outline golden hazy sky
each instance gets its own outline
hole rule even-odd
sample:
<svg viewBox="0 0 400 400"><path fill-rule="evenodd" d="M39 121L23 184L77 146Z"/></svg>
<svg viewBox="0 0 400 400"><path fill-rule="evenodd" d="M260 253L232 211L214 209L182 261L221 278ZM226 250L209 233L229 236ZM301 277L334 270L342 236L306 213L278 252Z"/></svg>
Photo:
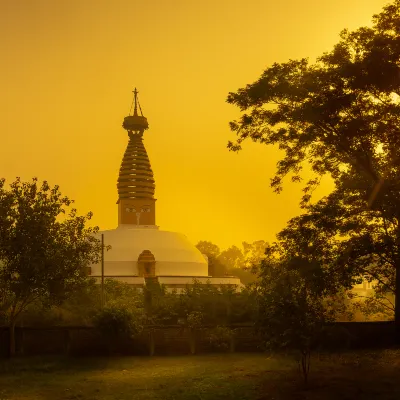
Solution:
<svg viewBox="0 0 400 400"><path fill-rule="evenodd" d="M130 108L133 88L138 86L140 103L151 127L145 134L145 143L156 179L157 223L162 229L182 232L195 243L200 240L211 240L223 248L243 241L272 240L288 219L298 214L301 186L288 182L281 195L274 194L269 186L279 155L278 149L250 143L238 154L227 151L227 141L235 139L227 123L239 115L237 109L225 102L228 93L256 80L269 64L304 57L314 58L333 47L342 28L354 29L363 25L370 25L372 15L380 11L388 0L156 0L0 0L0 47L2 58L0 66L0 118L1 124L0 175L10 182L17 176L27 180L34 176L59 185L63 193L73 198L80 213L94 211L93 222L102 229L111 229L117 226L117 175L128 138L121 125ZM319 197L332 189L327 180L318 192Z"/></svg>

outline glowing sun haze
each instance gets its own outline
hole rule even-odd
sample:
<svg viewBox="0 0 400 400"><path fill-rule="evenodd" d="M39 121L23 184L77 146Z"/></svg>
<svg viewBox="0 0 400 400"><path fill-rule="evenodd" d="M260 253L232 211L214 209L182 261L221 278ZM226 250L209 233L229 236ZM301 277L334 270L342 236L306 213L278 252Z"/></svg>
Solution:
<svg viewBox="0 0 400 400"><path fill-rule="evenodd" d="M11 182L18 176L27 181L34 176L60 186L62 193L74 199L79 213L94 212L93 223L104 229L111 229L117 226L117 176L128 137L121 125L130 108L134 86L138 87L141 106L150 126L143 137L156 179L157 223L163 229L184 233L191 241L210 240L223 247L262 239L271 241L289 218L298 214L301 186L288 182L281 195L274 194L269 186L279 154L277 149L249 142L238 155L227 150L227 141L235 139L227 124L239 115L238 110L225 102L228 93L255 81L269 64L305 57L312 59L331 49L343 28L353 29L370 24L372 15L381 11L387 0L282 0L278 1L258 0L160 0L156 1L114 0L58 0L1 0L0 5L0 46L2 57L0 80L2 91L0 99L1 142L0 151L0 176ZM331 190L331 183L327 179L318 192L319 197Z"/></svg>

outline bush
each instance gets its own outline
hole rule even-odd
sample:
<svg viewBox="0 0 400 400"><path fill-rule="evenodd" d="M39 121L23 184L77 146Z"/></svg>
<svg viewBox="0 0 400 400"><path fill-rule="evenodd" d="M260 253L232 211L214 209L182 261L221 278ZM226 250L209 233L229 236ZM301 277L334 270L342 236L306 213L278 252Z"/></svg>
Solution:
<svg viewBox="0 0 400 400"><path fill-rule="evenodd" d="M96 314L93 321L95 326L103 338L107 340L110 352L111 352L120 339L131 339L142 331L142 325L139 316L131 311L121 307L113 306L108 306Z"/></svg>
<svg viewBox="0 0 400 400"><path fill-rule="evenodd" d="M198 311L192 311L194 312L190 312L187 316L187 326L192 329L199 329L202 327L204 319L204 316L202 312Z"/></svg>
<svg viewBox="0 0 400 400"><path fill-rule="evenodd" d="M231 329L221 326L217 326L216 328L209 330L207 336L207 340L213 350L223 350L225 351L229 349L231 340L233 335Z"/></svg>

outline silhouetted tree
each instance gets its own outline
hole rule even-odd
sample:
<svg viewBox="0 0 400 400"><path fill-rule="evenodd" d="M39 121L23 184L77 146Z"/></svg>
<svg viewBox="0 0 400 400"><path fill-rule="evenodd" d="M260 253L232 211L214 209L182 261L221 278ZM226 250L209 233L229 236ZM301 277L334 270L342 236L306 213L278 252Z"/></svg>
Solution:
<svg viewBox="0 0 400 400"><path fill-rule="evenodd" d="M211 242L207 241L200 241L196 246L202 254L206 255L208 260L208 272L209 276L221 276L225 275L226 271L226 266L219 260L220 252L220 248L216 245Z"/></svg>
<svg viewBox="0 0 400 400"><path fill-rule="evenodd" d="M258 328L265 332L267 348L274 350L282 348L300 351L300 361L305 382L307 382L310 364L310 358L311 352L314 347L326 321L323 304L320 298L307 290L304 280L295 271L285 271L280 267L270 267L263 270L263 283L260 290L260 317L257 323Z"/></svg>
<svg viewBox="0 0 400 400"><path fill-rule="evenodd" d="M322 176L326 174L330 175L338 188L342 188L345 181L354 188L353 194L358 195L365 213L374 212L392 226L397 247L400 242L400 204L398 200L400 191L400 63L400 0L395 0L392 4L385 7L381 13L373 17L373 28L364 27L352 32L345 30L341 33L341 39L331 52L324 54L312 65L305 59L280 64L276 63L266 70L257 82L228 95L228 102L236 105L244 112L239 121L231 122L231 129L238 134L237 142L227 144L231 150L240 150L241 143L247 138L266 144L278 145L285 155L278 163L276 175L270 183L276 192L282 191L282 177L292 173L292 181L301 181L301 171L307 161L316 177L305 184L302 202L303 208L309 203L312 191L319 183ZM400 253L392 246L396 258L394 264L395 316L397 337L400 342ZM369 247L367 234L363 248Z"/></svg>
<svg viewBox="0 0 400 400"><path fill-rule="evenodd" d="M220 249L218 246L211 242L207 241L199 241L196 246L199 251L203 254L207 255L207 257L216 258L220 255Z"/></svg>
<svg viewBox="0 0 400 400"><path fill-rule="evenodd" d="M237 276L243 284L247 285L253 283L257 280L257 275L261 261L265 255L265 250L267 243L263 239L252 243L242 242L243 250L242 250L235 246L232 246L222 253L219 259L222 263L226 263L227 269L226 273L229 275Z"/></svg>
<svg viewBox="0 0 400 400"><path fill-rule="evenodd" d="M6 295L8 303L7 314L10 330L10 355L15 354L15 339L14 330L18 317L27 306L37 300L47 306L58 304L68 298L87 281L87 267L92 263L98 263L101 252L101 243L92 235L99 229L95 228L85 228L92 215L78 216L76 210L72 208L67 215L67 208L73 202L60 194L58 186L51 188L45 180L39 187L36 179L24 183L18 178L11 184L10 189L6 189L4 179L0 180L0 256L1 262L0 285Z"/></svg>
<svg viewBox="0 0 400 400"><path fill-rule="evenodd" d="M214 276L232 275L240 278L241 282L246 285L255 281L257 278L256 272L259 264L264 256L265 248L267 244L265 241L261 240L252 243L242 242L243 250L242 250L236 246L232 246L221 252L219 246L207 241L200 241L196 246L201 252L207 256L209 264L209 275Z"/></svg>
<svg viewBox="0 0 400 400"><path fill-rule="evenodd" d="M244 263L244 268L257 270L257 267L265 256L265 250L268 245L268 243L263 240L259 240L252 243L242 242L243 249Z"/></svg>
<svg viewBox="0 0 400 400"><path fill-rule="evenodd" d="M224 265L226 269L229 269L240 268L244 266L244 259L243 252L236 246L232 246L227 249L221 252L222 253L218 256L218 260Z"/></svg>

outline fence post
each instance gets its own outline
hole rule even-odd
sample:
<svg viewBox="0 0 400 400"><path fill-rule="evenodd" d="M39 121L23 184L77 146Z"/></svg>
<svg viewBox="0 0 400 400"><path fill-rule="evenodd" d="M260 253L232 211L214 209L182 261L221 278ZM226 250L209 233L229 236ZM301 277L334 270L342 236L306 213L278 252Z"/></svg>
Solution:
<svg viewBox="0 0 400 400"><path fill-rule="evenodd" d="M152 329L150 329L149 334L149 350L150 356L153 356L155 352L155 345L154 330Z"/></svg>
<svg viewBox="0 0 400 400"><path fill-rule="evenodd" d="M24 355L24 331L23 324L19 329L20 332L18 336L18 343L17 341L18 348L18 352L20 355Z"/></svg>
<svg viewBox="0 0 400 400"><path fill-rule="evenodd" d="M71 340L70 330L68 328L64 330L64 354L68 355L70 354L70 350Z"/></svg>
<svg viewBox="0 0 400 400"><path fill-rule="evenodd" d="M196 352L196 342L195 331L193 328L189 328L189 336L190 352L193 356Z"/></svg>
<svg viewBox="0 0 400 400"><path fill-rule="evenodd" d="M236 330L232 329L230 339L230 352L233 353L235 352L235 331Z"/></svg>

